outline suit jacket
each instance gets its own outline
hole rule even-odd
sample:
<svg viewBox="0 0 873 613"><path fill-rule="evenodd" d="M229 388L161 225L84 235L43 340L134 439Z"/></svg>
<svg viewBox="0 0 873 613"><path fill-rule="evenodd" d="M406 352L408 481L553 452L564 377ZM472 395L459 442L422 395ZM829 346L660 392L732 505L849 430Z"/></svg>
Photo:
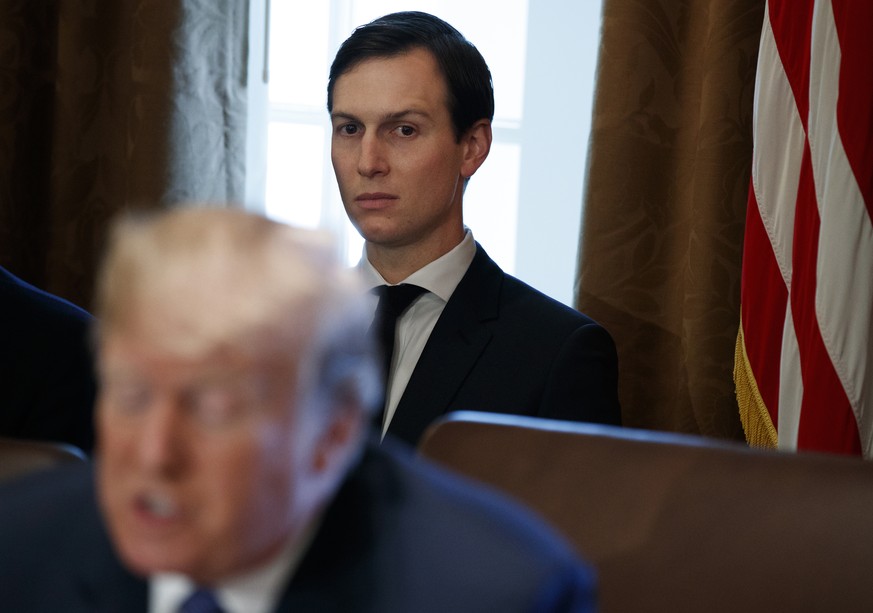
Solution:
<svg viewBox="0 0 873 613"><path fill-rule="evenodd" d="M327 510L314 541L283 594L276 611L293 613L494 612L581 612L593 610L593 576L541 522L499 496L478 489L386 446L369 445L360 464L351 472ZM96 506L91 469L85 465L36 475L0 489L0 600L3 610L39 612L134 612L147 610L147 582L127 572L115 555Z"/></svg>
<svg viewBox="0 0 873 613"><path fill-rule="evenodd" d="M389 425L388 433L413 445L417 443L427 426L438 417L450 411L461 410L486 411L619 425L621 420L618 396L618 365L614 342L606 330L590 318L545 295L502 271L478 243L476 255L445 307L427 342Z"/></svg>
<svg viewBox="0 0 873 613"><path fill-rule="evenodd" d="M90 453L94 441L92 417L95 388L91 355L87 336L92 317L87 312L71 303L28 284L0 267L0 382L0 436L66 442Z"/></svg>

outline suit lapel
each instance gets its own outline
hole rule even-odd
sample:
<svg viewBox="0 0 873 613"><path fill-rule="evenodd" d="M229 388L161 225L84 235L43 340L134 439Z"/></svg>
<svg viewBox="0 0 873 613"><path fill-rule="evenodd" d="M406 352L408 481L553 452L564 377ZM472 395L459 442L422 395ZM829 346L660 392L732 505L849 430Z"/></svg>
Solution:
<svg viewBox="0 0 873 613"><path fill-rule="evenodd" d="M452 295L431 334L401 399L388 430L392 435L409 442L415 442L431 422L446 412L461 386L491 339L491 333L486 323L497 318L503 273L477 243L477 252L466 273Z"/></svg>

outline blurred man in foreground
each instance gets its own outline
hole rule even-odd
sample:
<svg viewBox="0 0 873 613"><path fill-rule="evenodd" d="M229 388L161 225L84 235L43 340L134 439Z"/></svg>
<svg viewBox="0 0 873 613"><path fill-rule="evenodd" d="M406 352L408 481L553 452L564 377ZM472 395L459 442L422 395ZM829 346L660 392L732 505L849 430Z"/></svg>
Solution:
<svg viewBox="0 0 873 613"><path fill-rule="evenodd" d="M381 392L357 276L337 263L323 237L235 210L185 209L145 219L128 219L116 227L98 288L98 453L93 478L89 467L43 473L0 490L0 602L11 611L216 611L254 613L272 611L455 611L587 611L593 604L591 575L546 528L508 503L475 490L390 448L366 441L367 408Z"/></svg>

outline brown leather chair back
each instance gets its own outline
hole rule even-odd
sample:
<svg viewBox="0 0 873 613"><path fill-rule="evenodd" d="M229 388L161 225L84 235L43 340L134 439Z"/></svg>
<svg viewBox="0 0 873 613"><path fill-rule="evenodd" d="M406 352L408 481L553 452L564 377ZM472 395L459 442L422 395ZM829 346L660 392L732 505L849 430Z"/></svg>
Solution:
<svg viewBox="0 0 873 613"><path fill-rule="evenodd" d="M35 471L42 470L70 462L86 462L87 458L83 452L74 446L62 443L28 440L0 437L0 482L9 480Z"/></svg>
<svg viewBox="0 0 873 613"><path fill-rule="evenodd" d="M601 610L608 612L657 611L873 611L873 463L836 456L757 451L746 446L686 435L483 413L450 414L426 433L419 448L421 455L505 492L533 508L559 529L598 572Z"/></svg>

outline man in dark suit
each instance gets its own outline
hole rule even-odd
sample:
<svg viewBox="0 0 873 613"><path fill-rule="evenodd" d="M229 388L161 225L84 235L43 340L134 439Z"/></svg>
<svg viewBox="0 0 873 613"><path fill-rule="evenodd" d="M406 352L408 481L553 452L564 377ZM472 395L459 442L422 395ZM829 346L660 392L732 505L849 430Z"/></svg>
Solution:
<svg viewBox="0 0 873 613"><path fill-rule="evenodd" d="M71 303L28 284L0 266L0 378L3 382L0 403L0 436L6 437L64 442L90 453L93 445L93 428L92 417L95 388L91 354L87 334L92 318L86 311Z"/></svg>
<svg viewBox="0 0 873 613"><path fill-rule="evenodd" d="M367 411L380 391L368 315L358 275L340 265L321 235L293 229L255 215L227 209L185 209L151 218L125 221L115 229L98 288L98 450L94 475L88 465L45 473L13 483L0 491L0 601L5 611L106 611L345 612L590 611L593 606L592 575L547 528L512 504L404 456L406 451L366 442Z"/></svg>
<svg viewBox="0 0 873 613"><path fill-rule="evenodd" d="M621 423L617 392L617 357L613 341L606 330L586 316L555 301L503 272L487 255L463 223L463 193L467 181L484 162L491 148L494 100L489 69L479 52L454 27L431 15L414 11L387 15L357 29L340 47L330 70L327 105L332 121L332 160L346 213L365 240L365 253L360 266L380 299L376 311L377 326L383 329L389 361L382 429L414 445L433 418L456 409L493 411L614 424Z"/></svg>

